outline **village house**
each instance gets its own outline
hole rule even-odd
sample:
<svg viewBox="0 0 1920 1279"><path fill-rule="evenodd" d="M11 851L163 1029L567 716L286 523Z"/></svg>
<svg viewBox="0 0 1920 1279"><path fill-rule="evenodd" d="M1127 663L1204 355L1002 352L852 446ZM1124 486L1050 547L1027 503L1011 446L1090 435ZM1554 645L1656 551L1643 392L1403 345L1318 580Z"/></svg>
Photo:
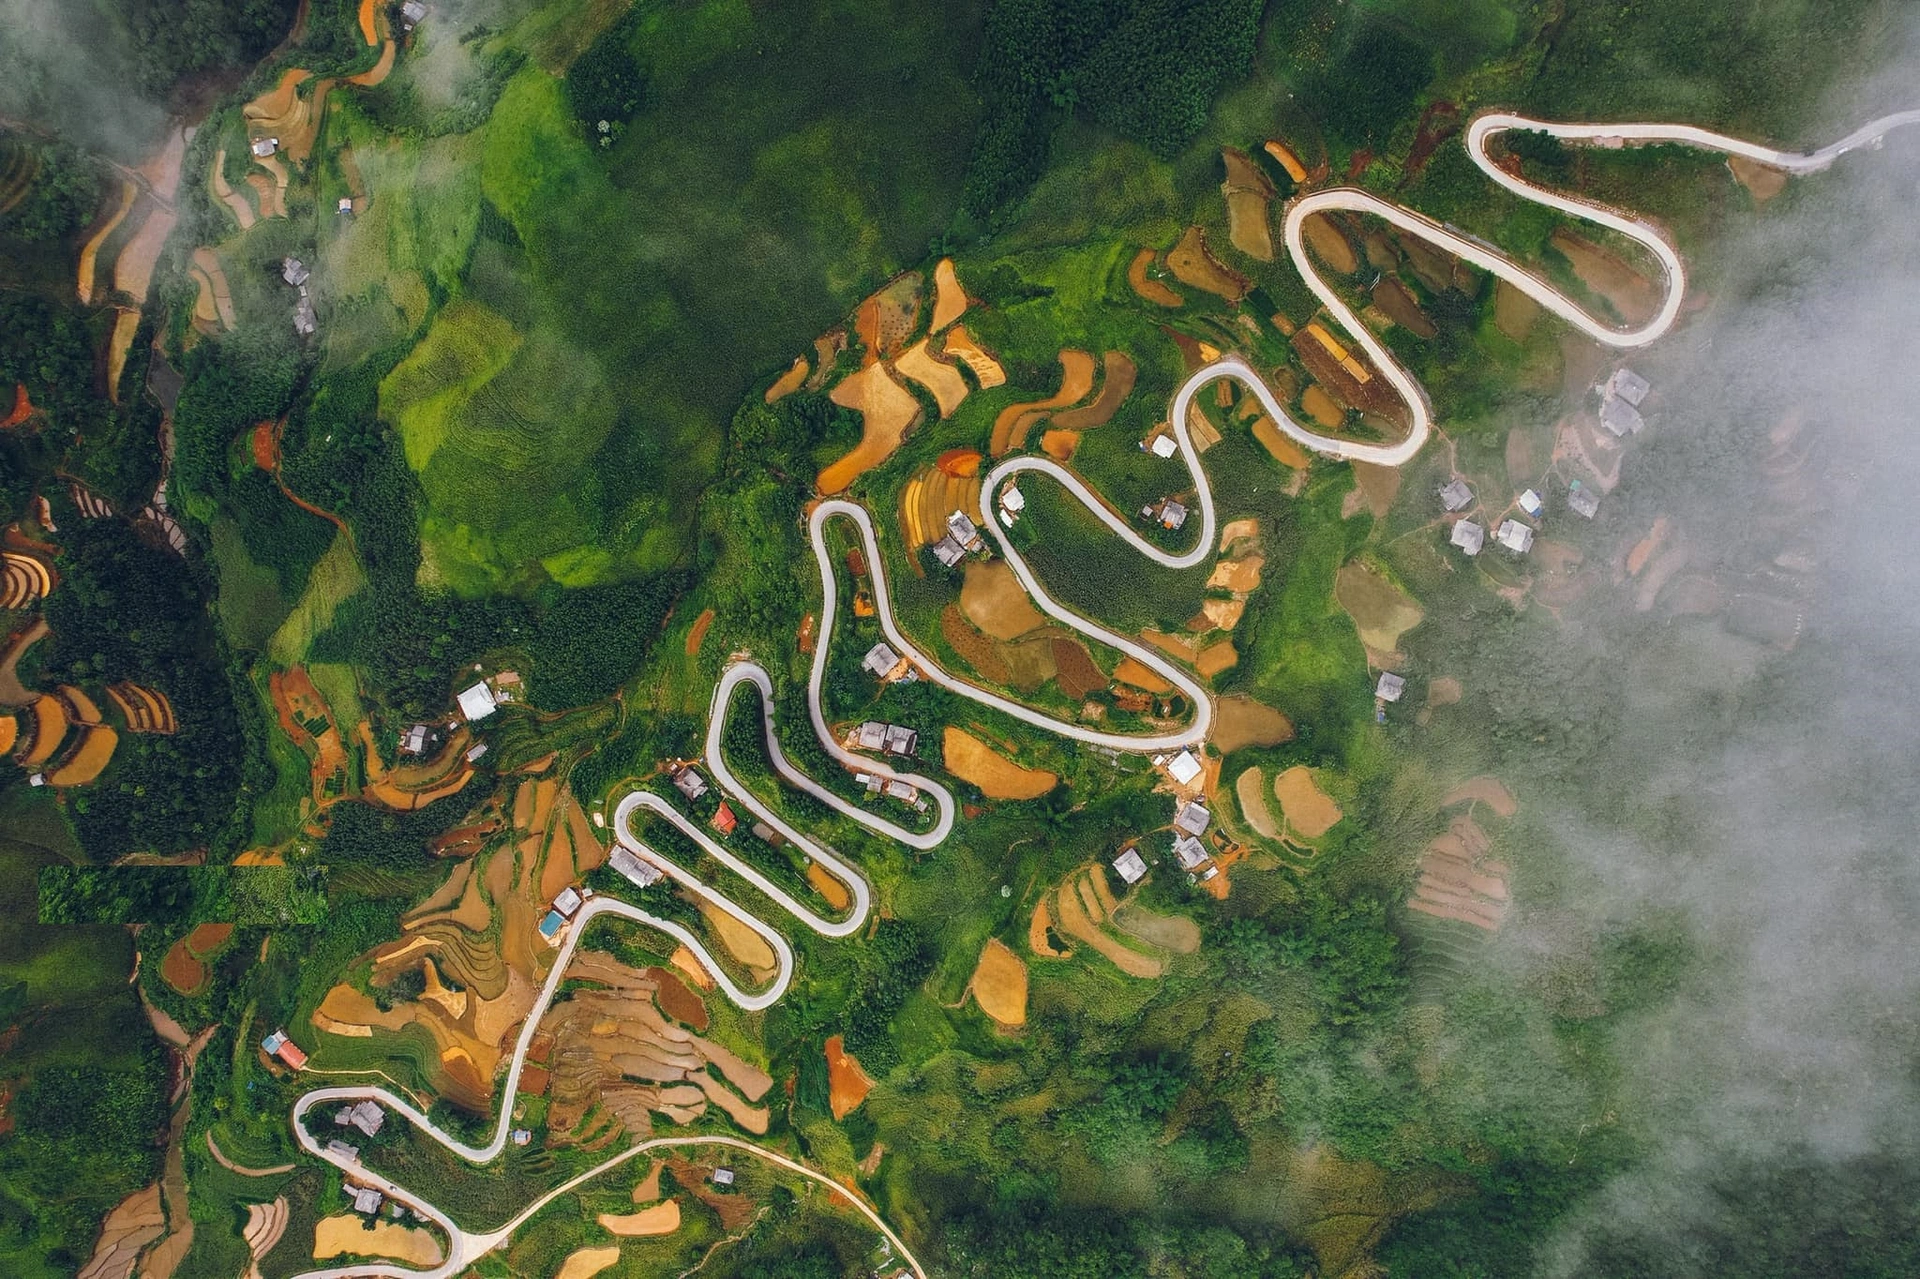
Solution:
<svg viewBox="0 0 1920 1279"><path fill-rule="evenodd" d="M401 7L403 29L410 32L428 15L428 6L421 0L405 0Z"/></svg>
<svg viewBox="0 0 1920 1279"><path fill-rule="evenodd" d="M1610 396L1603 404L1600 417L1603 426L1618 438L1640 432L1645 424L1643 417L1635 407L1624 399Z"/></svg>
<svg viewBox="0 0 1920 1279"><path fill-rule="evenodd" d="M664 876L658 868L642 859L625 847L616 845L611 852L607 864L614 871L630 881L637 887L645 888L659 882Z"/></svg>
<svg viewBox="0 0 1920 1279"><path fill-rule="evenodd" d="M1503 522L1496 533L1496 540L1501 544L1517 554L1524 554L1530 550L1535 533L1531 527L1517 520L1509 519Z"/></svg>
<svg viewBox="0 0 1920 1279"><path fill-rule="evenodd" d="M1200 776L1203 770L1199 759L1190 750L1182 750L1168 762L1166 766L1171 777L1178 785L1187 786Z"/></svg>
<svg viewBox="0 0 1920 1279"><path fill-rule="evenodd" d="M353 211L352 201L352 197L341 197L338 201L337 208L337 212L342 215L351 215Z"/></svg>
<svg viewBox="0 0 1920 1279"><path fill-rule="evenodd" d="M755 821L750 825L750 830L754 837L772 847L783 847L787 842L786 838L766 823L761 821Z"/></svg>
<svg viewBox="0 0 1920 1279"><path fill-rule="evenodd" d="M467 722L474 722L489 716L496 710L497 703L492 691L483 680L457 694L457 701L460 712Z"/></svg>
<svg viewBox="0 0 1920 1279"><path fill-rule="evenodd" d="M1403 677L1391 672L1382 672L1376 686L1376 697L1385 702L1397 702L1403 696L1405 681Z"/></svg>
<svg viewBox="0 0 1920 1279"><path fill-rule="evenodd" d="M722 801L711 820L712 827L723 836L731 836L737 828L737 817L726 802Z"/></svg>
<svg viewBox="0 0 1920 1279"><path fill-rule="evenodd" d="M317 332L317 316L311 299L302 287L302 291L295 304L293 323L297 334L301 336L310 336Z"/></svg>
<svg viewBox="0 0 1920 1279"><path fill-rule="evenodd" d="M562 889L552 903L552 909L569 919L575 914L584 902L584 895L571 885Z"/></svg>
<svg viewBox="0 0 1920 1279"><path fill-rule="evenodd" d="M358 1186L347 1182L344 1188L350 1197L355 1211L370 1216L377 1215L383 1201L382 1193L371 1186Z"/></svg>
<svg viewBox="0 0 1920 1279"><path fill-rule="evenodd" d="M1181 834L1174 839L1173 852L1181 868L1190 871L1208 861L1208 854L1199 840L1189 835Z"/></svg>
<svg viewBox="0 0 1920 1279"><path fill-rule="evenodd" d="M399 750L403 755L416 756L425 755L432 742L433 736L432 730L428 725L415 723L401 737Z"/></svg>
<svg viewBox="0 0 1920 1279"><path fill-rule="evenodd" d="M279 141L278 137L266 137L254 140L250 145L251 153L257 158L266 158L275 154L278 149Z"/></svg>
<svg viewBox="0 0 1920 1279"><path fill-rule="evenodd" d="M372 1100L362 1100L355 1105L338 1111L335 1116L336 1125L351 1126L371 1137L378 1134L384 1122L384 1111Z"/></svg>
<svg viewBox="0 0 1920 1279"><path fill-rule="evenodd" d="M671 776L672 785L689 801L696 801L707 793L708 788L700 774L689 765L675 771Z"/></svg>
<svg viewBox="0 0 1920 1279"><path fill-rule="evenodd" d="M663 879L662 872L624 847L616 846L609 855L608 866L639 888L647 888Z"/></svg>
<svg viewBox="0 0 1920 1279"><path fill-rule="evenodd" d="M729 1188L735 1184L735 1174L731 1169L723 1167L715 1170L712 1175L712 1182L716 1187Z"/></svg>
<svg viewBox="0 0 1920 1279"><path fill-rule="evenodd" d="M1026 503L1024 496L1017 487L1010 485L1000 493L1000 506L1003 523L1010 527L1018 516L1024 510Z"/></svg>
<svg viewBox="0 0 1920 1279"><path fill-rule="evenodd" d="M510 1137L514 1145L524 1147L530 1143L532 1135L530 1130L523 1128L517 1128L511 1131Z"/></svg>
<svg viewBox="0 0 1920 1279"><path fill-rule="evenodd" d="M1544 504L1540 495L1534 490L1530 488L1521 493L1516 502L1524 512L1531 517L1538 518L1544 510Z"/></svg>
<svg viewBox="0 0 1920 1279"><path fill-rule="evenodd" d="M1121 852L1112 863L1115 870L1126 884L1137 884L1147 873L1147 865L1136 848L1130 847Z"/></svg>
<svg viewBox="0 0 1920 1279"><path fill-rule="evenodd" d="M904 756L912 756L916 754L918 737L915 731L902 726L889 724L885 730L885 749L892 754Z"/></svg>
<svg viewBox="0 0 1920 1279"><path fill-rule="evenodd" d="M1188 514L1186 506L1170 498L1162 503L1159 515L1159 521L1164 529L1177 530L1183 526Z"/></svg>
<svg viewBox="0 0 1920 1279"><path fill-rule="evenodd" d="M1578 480L1574 480L1570 486L1568 496L1568 506L1576 513L1590 520L1596 517L1599 504L1599 496L1593 489L1586 487Z"/></svg>
<svg viewBox="0 0 1920 1279"><path fill-rule="evenodd" d="M1211 814L1205 806L1197 802L1189 802L1182 806L1174 819L1174 826L1181 831L1197 837L1205 832L1211 820Z"/></svg>
<svg viewBox="0 0 1920 1279"><path fill-rule="evenodd" d="M1172 458L1177 452L1177 442L1171 434L1163 433L1154 437L1148 447L1155 456L1165 459Z"/></svg>
<svg viewBox="0 0 1920 1279"><path fill-rule="evenodd" d="M462 757L466 763L475 763L487 753L489 746L485 743L478 743L467 750Z"/></svg>
<svg viewBox="0 0 1920 1279"><path fill-rule="evenodd" d="M1453 478L1438 491L1444 510L1450 513L1466 509L1473 503L1473 495L1467 484L1459 478Z"/></svg>
<svg viewBox="0 0 1920 1279"><path fill-rule="evenodd" d="M338 1140L328 1140L324 1148L327 1153L337 1158L352 1162L358 1162L360 1153L358 1148Z"/></svg>
<svg viewBox="0 0 1920 1279"><path fill-rule="evenodd" d="M936 558L944 567L951 568L959 564L966 554L965 548L950 535L944 536L934 543L932 548Z"/></svg>
<svg viewBox="0 0 1920 1279"><path fill-rule="evenodd" d="M868 650L861 663L870 673L883 682L904 677L900 669L907 665L903 659L886 641L881 641Z"/></svg>
<svg viewBox="0 0 1920 1279"><path fill-rule="evenodd" d="M964 511L956 509L947 517L947 526L950 536L969 551L984 551L984 544L978 528L973 521Z"/></svg>
<svg viewBox="0 0 1920 1279"><path fill-rule="evenodd" d="M1450 544L1460 549L1469 557L1478 555L1484 545L1485 535L1485 527L1471 520L1461 519L1454 523L1450 536Z"/></svg>
<svg viewBox="0 0 1920 1279"><path fill-rule="evenodd" d="M287 284L297 288L306 284L310 277L310 271L300 259L288 257L282 261L282 276Z"/></svg>
<svg viewBox="0 0 1920 1279"><path fill-rule="evenodd" d="M305 1069L308 1059L306 1053L290 1040L284 1029L278 1029L261 1041L261 1048L270 1055L276 1057L287 1065L296 1070Z"/></svg>
<svg viewBox="0 0 1920 1279"><path fill-rule="evenodd" d="M1603 398L1619 398L1638 409L1651 389L1650 382L1626 367L1617 368L1598 388Z"/></svg>

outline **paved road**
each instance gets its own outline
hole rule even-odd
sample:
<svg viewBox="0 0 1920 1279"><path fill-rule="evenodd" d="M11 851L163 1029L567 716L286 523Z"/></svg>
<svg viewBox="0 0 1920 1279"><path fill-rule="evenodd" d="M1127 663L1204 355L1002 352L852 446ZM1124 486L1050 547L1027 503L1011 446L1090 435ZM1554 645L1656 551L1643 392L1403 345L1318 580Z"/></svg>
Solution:
<svg viewBox="0 0 1920 1279"><path fill-rule="evenodd" d="M1001 485L1028 473L1045 474L1139 553L1170 569L1194 568L1212 553L1217 524L1211 488L1187 427L1193 394L1224 377L1242 382L1284 433L1310 449L1337 457L1397 467L1416 455L1432 428L1432 409L1423 390L1316 271L1303 242L1305 218L1340 209L1376 216L1506 280L1580 331L1617 349L1644 346L1665 334L1677 319L1685 288L1685 268L1676 250L1653 224L1585 200L1545 190L1499 168L1487 153L1492 137L1516 129L1537 130L1571 142L1670 142L1740 156L1800 174L1823 170L1840 156L1920 120L1920 109L1884 117L1811 154L1787 153L1690 126L1658 124L1558 124L1505 113L1484 113L1471 123L1465 140L1471 159L1490 179L1525 199L1618 231L1646 247L1661 264L1668 285L1660 310L1644 325L1618 330L1587 312L1549 283L1482 242L1359 189L1339 188L1308 194L1288 206L1283 233L1290 256L1309 286L1410 407L1414 423L1406 439L1386 446L1326 437L1293 421L1252 367L1233 357L1197 370L1176 392L1170 415L1179 453L1192 478L1200 520L1195 543L1187 552L1167 552L1147 541L1073 473L1044 457L1016 456L993 467L982 484L987 530L1043 613L1136 658L1180 689L1197 709L1190 727L1161 734L1114 734L1058 719L949 674L922 654L898 629L871 518L863 508L838 498L818 504L808 524L825 600L807 697L812 728L826 751L841 763L909 783L934 798L940 813L931 831L912 832L843 799L792 766L775 738L771 681L763 667L745 660L729 666L714 691L706 740L706 763L725 794L800 846L848 888L854 901L845 920L822 919L655 794L634 791L615 808L617 839L693 893L765 937L779 961L774 983L759 993L741 990L690 930L624 902L597 896L579 911L514 1048L493 1135L484 1146L471 1146L434 1125L423 1112L384 1087L326 1087L304 1094L293 1108L294 1131L302 1148L418 1211L445 1231L452 1245L446 1263L429 1271L371 1262L311 1271L299 1279L448 1279L500 1245L555 1198L649 1150L702 1144L739 1149L815 1181L852 1203L891 1243L920 1279L926 1274L904 1243L864 1201L823 1174L772 1151L731 1137L661 1138L631 1146L539 1199L494 1232L468 1233L426 1199L327 1150L306 1132L301 1119L317 1106L374 1099L468 1162L486 1164L503 1151L526 1053L586 927L601 914L630 919L660 930L690 948L732 1002L749 1011L772 1006L791 983L794 953L781 934L634 836L630 817L641 807L657 814L820 935L840 938L858 931L871 911L871 889L857 870L780 819L728 770L721 747L726 710L742 682L759 692L769 757L780 778L870 829L921 850L939 845L953 829L953 796L938 782L845 749L830 732L820 703L839 594L823 530L836 517L855 524L872 574L880 623L890 642L934 683L1030 724L1090 745L1140 752L1173 749L1205 738L1213 707L1203 687L1153 650L1070 611L1049 596L991 513Z"/></svg>

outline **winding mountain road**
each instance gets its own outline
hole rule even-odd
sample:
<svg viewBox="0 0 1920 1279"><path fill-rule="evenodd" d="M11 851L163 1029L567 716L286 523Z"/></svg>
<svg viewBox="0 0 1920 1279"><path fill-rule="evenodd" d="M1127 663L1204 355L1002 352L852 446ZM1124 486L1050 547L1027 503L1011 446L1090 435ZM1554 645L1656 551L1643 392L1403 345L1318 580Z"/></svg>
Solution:
<svg viewBox="0 0 1920 1279"><path fill-rule="evenodd" d="M1412 422L1406 439L1385 445L1344 440L1305 428L1290 416L1251 366L1229 356L1189 376L1172 398L1171 423L1180 456L1192 477L1200 523L1193 548L1175 554L1151 544L1071 471L1042 456L1018 456L998 463L982 481L987 530L1039 608L1058 622L1132 656L1179 688L1196 709L1188 728L1149 734L1114 733L1059 719L952 675L927 658L898 628L872 520L865 508L842 499L821 501L809 517L809 536L822 579L823 617L807 690L810 725L826 752L842 764L904 782L933 797L939 814L931 830L914 832L842 798L793 766L776 741L771 678L757 662L738 660L726 669L713 692L704 757L723 793L788 838L848 888L852 901L844 919L825 919L716 840L661 796L635 790L615 806L615 838L695 895L765 938L779 961L772 982L760 992L742 990L690 929L605 895L588 900L573 921L511 1054L494 1132L485 1145L472 1146L434 1125L426 1114L388 1089L375 1086L327 1087L304 1094L293 1108L293 1127L301 1148L419 1212L448 1235L448 1260L429 1271L371 1261L311 1271L299 1279L449 1279L508 1240L518 1228L563 1194L648 1151L698 1145L737 1149L819 1183L847 1201L886 1237L920 1279L926 1272L877 1212L859 1196L820 1172L765 1147L725 1136L660 1138L637 1143L548 1193L496 1230L469 1233L423 1197L324 1148L301 1122L317 1106L370 1099L393 1111L462 1160L481 1166L500 1155L509 1137L510 1109L532 1039L589 924L604 915L642 923L686 945L732 1002L749 1011L768 1008L784 994L793 976L793 949L777 931L633 834L631 816L642 808L671 823L710 856L822 937L849 937L871 915L872 889L857 869L780 818L731 773L721 749L727 710L742 683L759 693L769 759L780 778L866 828L922 851L944 843L954 824L954 797L941 783L845 749L834 737L821 706L828 654L836 619L838 590L825 527L838 518L854 524L871 570L880 625L891 643L933 683L1037 727L1089 745L1134 752L1172 750L1204 739L1212 722L1212 700L1198 682L1151 649L1053 601L991 514L1000 486L1023 475L1044 473L1136 551L1168 569L1195 568L1212 553L1217 526L1212 490L1187 426L1193 395L1224 377L1240 381L1284 433L1316 453L1386 466L1400 466L1418 454L1434 425L1425 391L1320 275L1304 246L1304 221L1320 212L1345 211L1375 216L1503 279L1587 336L1616 349L1646 346L1669 331L1679 316L1687 279L1680 255L1655 225L1596 203L1546 190L1502 169L1489 155L1491 139L1511 130L1535 130L1569 143L1671 143L1735 155L1794 173L1814 173L1897 128L1920 123L1920 109L1884 117L1811 154L1785 152L1691 126L1663 124L1562 124L1494 111L1474 118L1465 139L1471 160L1488 178L1521 198L1622 233L1652 253L1665 275L1665 294L1656 315L1638 327L1617 329L1584 309L1548 282L1479 240L1357 188L1334 188L1301 196L1286 207L1283 242L1305 282L1408 405Z"/></svg>

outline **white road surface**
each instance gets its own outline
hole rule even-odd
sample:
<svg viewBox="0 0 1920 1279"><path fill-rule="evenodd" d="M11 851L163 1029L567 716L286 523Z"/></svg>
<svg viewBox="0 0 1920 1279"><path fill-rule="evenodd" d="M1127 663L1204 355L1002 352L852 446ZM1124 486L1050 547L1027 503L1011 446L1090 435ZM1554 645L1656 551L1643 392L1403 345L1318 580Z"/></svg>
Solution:
<svg viewBox="0 0 1920 1279"><path fill-rule="evenodd" d="M378 1085L326 1087L302 1095L292 1113L300 1147L432 1220L451 1242L446 1262L428 1271L387 1263L356 1263L308 1272L299 1279L449 1279L511 1238L516 1230L559 1196L647 1151L690 1146L731 1147L811 1179L852 1204L884 1236L920 1279L926 1271L870 1205L823 1174L752 1142L721 1136L661 1138L637 1143L545 1195L496 1230L470 1233L419 1194L332 1153L306 1132L302 1119L317 1107L373 1099L470 1164L486 1165L504 1150L511 1123L510 1109L533 1037L588 924L605 914L655 928L691 950L731 1001L751 1012L777 1003L793 978L793 950L779 932L633 835L630 818L643 807L672 824L728 869L822 937L847 937L863 928L871 912L872 890L857 868L781 819L730 772L721 749L726 710L743 682L759 693L769 758L780 779L878 834L923 851L940 845L953 830L954 798L939 782L849 750L835 740L820 703L839 594L824 529L835 518L854 524L872 573L878 616L887 638L928 680L1029 724L1090 745L1135 752L1172 750L1205 739L1214 709L1205 688L1155 650L1079 615L1052 600L991 513L1000 485L1025 474L1045 474L1144 557L1172 570L1196 567L1213 554L1217 522L1211 487L1187 428L1193 395L1224 377L1242 382L1282 431L1309 449L1338 458L1396 467L1415 457L1433 428L1432 410L1424 391L1320 275L1304 247L1303 223L1318 212L1347 211L1376 216L1505 280L1576 329L1610 347L1646 346L1672 329L1685 296L1685 267L1676 250L1655 225L1590 201L1542 189L1498 167L1487 146L1501 132L1535 129L1568 143L1671 143L1736 155L1797 174L1823 171L1839 157L1920 120L1918 109L1884 117L1811 154L1784 152L1691 126L1652 123L1564 124L1493 111L1474 118L1465 136L1469 156L1489 179L1520 197L1624 234L1653 253L1665 276L1665 296L1656 314L1643 325L1621 330L1590 314L1541 277L1480 241L1358 188L1331 188L1295 199L1285 210L1284 238L1290 257L1313 292L1408 405L1412 426L1405 440L1383 446L1339 439L1304 427L1289 416L1254 369L1235 357L1223 358L1195 372L1175 393L1170 419L1181 457L1193 480L1200 523L1191 549L1174 554L1151 544L1071 471L1042 456L1018 456L995 465L983 481L984 526L1039 608L1052 619L1136 658L1182 691L1196 711L1185 729L1149 734L1114 733L1059 719L947 673L904 637L897 625L872 521L866 509L839 498L814 508L808 531L821 576L824 604L807 694L812 728L826 752L844 765L910 783L936 803L939 817L929 831L914 832L844 799L791 765L775 739L771 679L759 664L741 660L729 666L714 690L704 760L728 798L782 834L846 886L853 900L845 919L826 919L738 856L660 796L639 790L622 798L614 813L615 838L696 896L741 921L768 942L779 961L776 976L763 991L742 990L690 929L606 895L592 898L574 918L511 1056L492 1137L475 1147L435 1126L423 1111Z"/></svg>

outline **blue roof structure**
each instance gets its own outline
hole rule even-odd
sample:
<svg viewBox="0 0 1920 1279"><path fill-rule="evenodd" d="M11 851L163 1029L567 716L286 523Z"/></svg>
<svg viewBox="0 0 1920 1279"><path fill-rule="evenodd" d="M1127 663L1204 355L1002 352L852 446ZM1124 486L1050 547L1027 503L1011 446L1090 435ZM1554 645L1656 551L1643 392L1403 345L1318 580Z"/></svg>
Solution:
<svg viewBox="0 0 1920 1279"><path fill-rule="evenodd" d="M556 937L565 924L565 919L558 911L549 911L539 924L539 931L544 938L551 940Z"/></svg>

